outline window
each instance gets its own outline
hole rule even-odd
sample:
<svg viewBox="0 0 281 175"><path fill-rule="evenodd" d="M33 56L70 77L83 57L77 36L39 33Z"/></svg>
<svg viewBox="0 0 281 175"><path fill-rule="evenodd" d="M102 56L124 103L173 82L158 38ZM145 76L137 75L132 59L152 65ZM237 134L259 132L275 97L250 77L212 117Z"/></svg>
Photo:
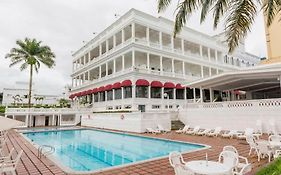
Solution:
<svg viewBox="0 0 281 175"><path fill-rule="evenodd" d="M160 109L160 105L152 105L152 109Z"/></svg>
<svg viewBox="0 0 281 175"><path fill-rule="evenodd" d="M123 106L119 105L114 108L116 109L122 109L122 107Z"/></svg>
<svg viewBox="0 0 281 175"><path fill-rule="evenodd" d="M105 101L105 92L99 92L100 97L100 101Z"/></svg>
<svg viewBox="0 0 281 175"><path fill-rule="evenodd" d="M136 97L139 98L148 98L148 87L146 86L137 86L136 89Z"/></svg>
<svg viewBox="0 0 281 175"><path fill-rule="evenodd" d="M186 99L194 99L193 89L187 88L186 89Z"/></svg>
<svg viewBox="0 0 281 175"><path fill-rule="evenodd" d="M162 92L162 88L160 87L151 87L151 98L161 98L162 94L161 96Z"/></svg>
<svg viewBox="0 0 281 175"><path fill-rule="evenodd" d="M184 89L176 89L176 99L184 99Z"/></svg>
<svg viewBox="0 0 281 175"><path fill-rule="evenodd" d="M125 98L132 98L132 87L130 86L126 87L123 87L124 97Z"/></svg>
<svg viewBox="0 0 281 175"><path fill-rule="evenodd" d="M120 87L119 89L115 89L115 99L122 99L122 92Z"/></svg>
<svg viewBox="0 0 281 175"><path fill-rule="evenodd" d="M145 105L138 105L138 110L142 112L145 112Z"/></svg>
<svg viewBox="0 0 281 175"><path fill-rule="evenodd" d="M130 105L125 105L124 108L127 109L131 109L133 107Z"/></svg>
<svg viewBox="0 0 281 175"><path fill-rule="evenodd" d="M164 98L168 99L174 99L174 92L173 94L174 89L170 88L165 88L164 90L164 94L167 94L167 97Z"/></svg>
<svg viewBox="0 0 281 175"><path fill-rule="evenodd" d="M89 102L91 105L93 101L93 97L91 93L89 96Z"/></svg>
<svg viewBox="0 0 281 175"><path fill-rule="evenodd" d="M112 110L114 108L112 106L108 106L106 109L108 110Z"/></svg>
<svg viewBox="0 0 281 175"><path fill-rule="evenodd" d="M99 96L97 92L95 95L94 93L94 102L98 102L99 100Z"/></svg>
<svg viewBox="0 0 281 175"><path fill-rule="evenodd" d="M109 91L107 91L107 101L113 100L113 91L111 90Z"/></svg>

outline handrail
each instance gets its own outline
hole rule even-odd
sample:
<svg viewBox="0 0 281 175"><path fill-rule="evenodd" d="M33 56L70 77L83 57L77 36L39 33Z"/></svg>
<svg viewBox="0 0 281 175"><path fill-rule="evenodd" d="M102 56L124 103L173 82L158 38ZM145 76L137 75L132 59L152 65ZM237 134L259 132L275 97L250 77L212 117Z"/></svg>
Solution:
<svg viewBox="0 0 281 175"><path fill-rule="evenodd" d="M41 145L40 147L39 145L38 152L38 158L41 159L43 155L44 156L46 157L46 156L51 154L55 152L55 147L48 145ZM45 152L43 152L44 150L44 148L48 148L51 149Z"/></svg>

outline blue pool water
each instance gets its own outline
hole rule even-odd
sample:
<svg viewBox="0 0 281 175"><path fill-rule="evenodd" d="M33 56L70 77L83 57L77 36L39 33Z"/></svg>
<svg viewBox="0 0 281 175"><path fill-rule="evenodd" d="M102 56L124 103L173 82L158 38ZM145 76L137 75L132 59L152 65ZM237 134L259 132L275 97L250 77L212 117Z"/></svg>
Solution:
<svg viewBox="0 0 281 175"><path fill-rule="evenodd" d="M121 165L159 157L166 156L172 151L184 152L202 148L205 146L200 145L177 142L130 135L96 130L88 130L83 130L52 131L24 133L25 135L35 143L39 145L50 145L54 146L56 150L54 154L55 158L64 165L75 171L92 171L119 165Z"/></svg>

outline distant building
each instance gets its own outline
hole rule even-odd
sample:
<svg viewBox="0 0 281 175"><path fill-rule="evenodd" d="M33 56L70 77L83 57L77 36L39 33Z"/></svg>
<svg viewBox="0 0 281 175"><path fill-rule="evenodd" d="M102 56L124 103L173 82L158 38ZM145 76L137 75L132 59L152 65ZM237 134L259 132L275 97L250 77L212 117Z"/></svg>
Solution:
<svg viewBox="0 0 281 175"><path fill-rule="evenodd" d="M28 102L28 92L29 94L28 86L28 82L16 82L14 86L14 87L7 88L3 88L3 94L2 105L8 106L9 105L15 104L20 105L29 103ZM58 100L62 97L61 96L53 95L48 95L38 92L34 89L32 89L32 98L31 100L32 104L58 104Z"/></svg>
<svg viewBox="0 0 281 175"><path fill-rule="evenodd" d="M281 16L281 13L278 14L270 27L267 27L266 25L266 21L265 23L266 37L267 45L268 59L262 62L264 63L272 63L281 62L281 46L280 48L281 40L281 23L279 20Z"/></svg>

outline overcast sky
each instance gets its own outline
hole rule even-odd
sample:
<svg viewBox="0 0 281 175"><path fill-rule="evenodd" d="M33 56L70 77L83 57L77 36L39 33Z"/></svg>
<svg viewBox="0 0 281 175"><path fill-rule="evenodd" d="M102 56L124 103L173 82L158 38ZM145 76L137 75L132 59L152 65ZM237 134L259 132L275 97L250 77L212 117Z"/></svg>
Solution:
<svg viewBox="0 0 281 175"><path fill-rule="evenodd" d="M114 14L122 15L132 8L137 9L155 16L162 16L170 19L174 18L173 11L174 13L175 4L170 7L165 13L157 14L156 0L0 0L0 93L4 87L13 87L16 81L28 81L28 70L21 72L18 66L9 68L9 62L11 61L4 58L11 48L16 46L15 41L26 37L35 38L44 42L43 44L49 45L56 55L56 67L50 70L42 66L38 74L34 75L34 79L37 91L47 94L60 94L63 90L64 86L71 83L70 77L72 66L71 64L72 60L71 52L77 50L83 45L83 41L89 41L94 37L93 32L99 33L116 20ZM261 57L266 55L266 50L264 29L262 16L258 15L256 22L246 40L246 50L249 52ZM212 31L211 17L202 25L200 25L198 15L194 15L189 21L187 26L207 34L213 35L222 32L222 30Z"/></svg>

